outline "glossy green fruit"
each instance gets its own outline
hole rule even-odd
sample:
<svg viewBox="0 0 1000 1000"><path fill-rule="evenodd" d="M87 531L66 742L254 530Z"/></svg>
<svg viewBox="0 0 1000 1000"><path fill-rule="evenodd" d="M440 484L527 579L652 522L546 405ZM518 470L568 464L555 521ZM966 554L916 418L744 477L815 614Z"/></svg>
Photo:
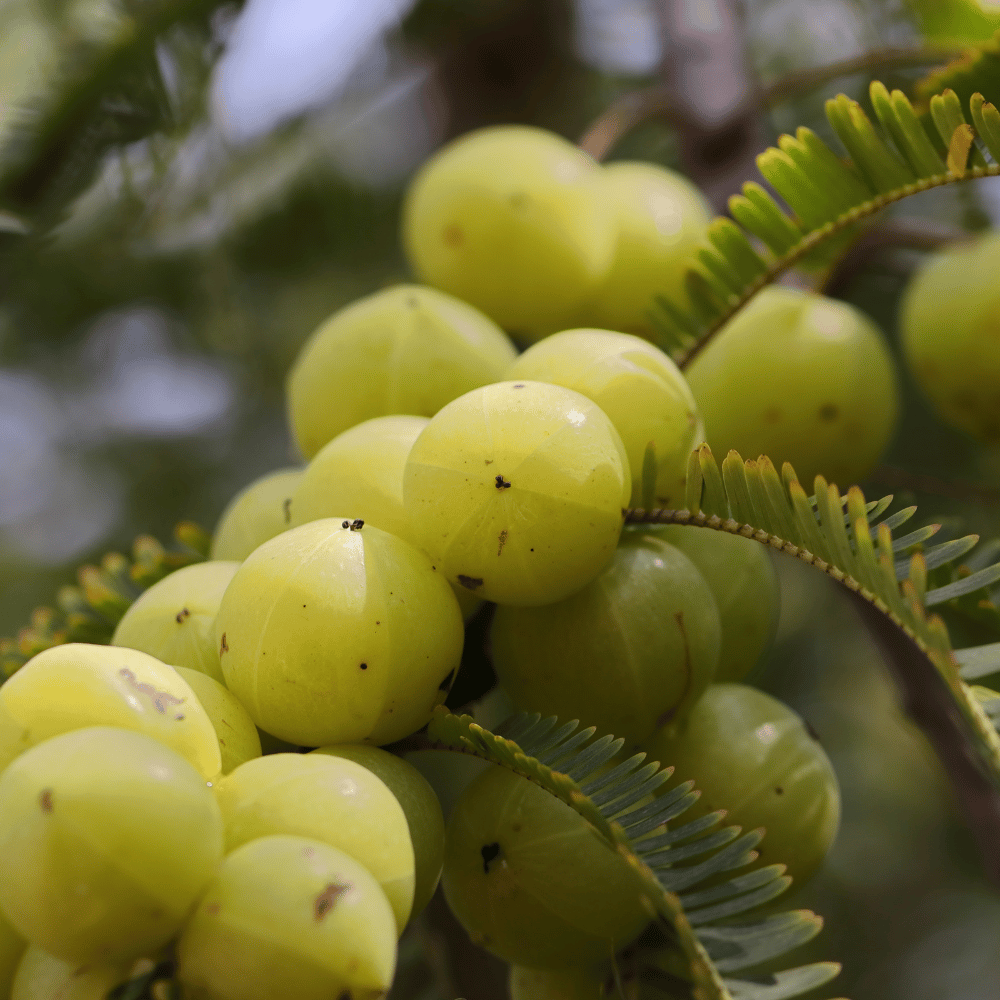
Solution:
<svg viewBox="0 0 1000 1000"><path fill-rule="evenodd" d="M848 304L790 288L771 286L761 291L684 370L703 419L709 446L721 460L732 448L749 460L766 454L780 470L783 462L791 462L806 491L811 493L815 475L821 474L844 489L863 478L875 466L891 438L898 409L897 389L893 362L882 334L869 318Z"/></svg>
<svg viewBox="0 0 1000 1000"><path fill-rule="evenodd" d="M327 442L354 425L375 417L394 414L433 415L445 404L472 389L498 380L516 355L512 343L496 324L465 302L431 288L405 284L368 296L337 312L315 331L302 349L288 377L288 407L293 434L303 455L310 460Z"/></svg>
<svg viewBox="0 0 1000 1000"><path fill-rule="evenodd" d="M296 836L268 836L246 844L228 855L185 928L178 945L178 977L189 1000L331 1000L345 995L353 1000L380 1000L391 986L395 967L397 932L392 910L381 888L364 867L343 852L320 841Z"/></svg>
<svg viewBox="0 0 1000 1000"><path fill-rule="evenodd" d="M290 500L302 473L302 469L282 469L266 475L254 481L237 494L223 512L215 531L211 549L211 559L219 561L242 561L259 545L287 529L290 523Z"/></svg>
<svg viewBox="0 0 1000 1000"><path fill-rule="evenodd" d="M443 701L460 662L464 634L462 618L451 587L425 554L395 536L373 527L351 527L351 522L325 518L290 530L259 547L241 566L225 594L215 625L226 683L261 729L299 746L317 746L338 742L388 743L413 733L427 722L435 706Z"/></svg>
<svg viewBox="0 0 1000 1000"><path fill-rule="evenodd" d="M213 625L223 594L240 563L233 561L211 561L178 569L150 587L128 609L116 628L111 645L137 649L175 667L186 667L200 671L221 682L222 678L218 647L215 641Z"/></svg>
<svg viewBox="0 0 1000 1000"><path fill-rule="evenodd" d="M617 232L616 248L611 268L597 295L587 308L588 323L613 330L648 335L655 332L648 315L656 295L665 295L674 300L684 297L684 275L699 246L705 242L708 226L714 213L697 187L681 174L652 163L620 161L605 165L593 181L599 196L607 202L613 214Z"/></svg>
<svg viewBox="0 0 1000 1000"><path fill-rule="evenodd" d="M680 525L662 525L643 529L681 550L694 564L711 589L717 605L721 624L721 645L715 682L740 681L750 673L770 646L776 634L780 611L780 590L778 578L767 547L756 541L724 532Z"/></svg>
<svg viewBox="0 0 1000 1000"><path fill-rule="evenodd" d="M695 706L685 723L660 730L645 746L649 758L675 767L672 784L693 779L703 796L684 817L696 818L719 809L727 810L726 824L741 826L745 831L763 827L768 831L757 849L760 856L754 867L782 863L796 882L805 881L818 869L835 838L840 816L839 785L828 756L797 714L778 700L743 684L713 684Z"/></svg>
<svg viewBox="0 0 1000 1000"><path fill-rule="evenodd" d="M667 355L639 337L593 329L559 332L532 346L517 359L505 376L510 380L528 379L556 384L580 393L596 403L611 420L623 440L632 474L630 506L643 506L642 481L644 456L650 441L654 445L657 464L655 504L664 508L683 507L688 456L704 437L694 398L681 372Z"/></svg>
<svg viewBox="0 0 1000 1000"><path fill-rule="evenodd" d="M190 686L209 718L217 735L221 759L221 772L226 775L241 764L262 755L261 740L252 719L237 698L221 683L201 672L183 667L176 667L177 671Z"/></svg>
<svg viewBox="0 0 1000 1000"><path fill-rule="evenodd" d="M4 766L26 750L56 735L91 726L115 726L146 734L183 756L208 780L220 772L221 760L216 733L211 721L189 684L174 668L142 652L125 648L72 642L50 648L36 655L0 688L0 766Z"/></svg>
<svg viewBox="0 0 1000 1000"><path fill-rule="evenodd" d="M901 344L908 366L942 421L992 445L1000 442L1000 287L995 279L1000 263L1000 233L994 232L972 244L953 247L930 258L915 275L904 296L900 313Z"/></svg>
<svg viewBox="0 0 1000 1000"><path fill-rule="evenodd" d="M30 942L66 961L80 963L114 963L154 954L177 934L222 859L223 835L222 818L209 785L181 756L145 735L121 729L94 727L58 735L24 753L0 775L0 851L5 859L0 871L0 908L16 930Z"/></svg>
<svg viewBox="0 0 1000 1000"><path fill-rule="evenodd" d="M653 735L657 727L689 710L714 677L720 646L720 624L713 593L693 563L679 549L647 533L627 532L618 548L611 565L582 591L561 602L537 608L498 607L493 621L491 637L493 659L498 678L520 709L596 727L598 734L625 738L629 750Z"/></svg>
<svg viewBox="0 0 1000 1000"><path fill-rule="evenodd" d="M619 537L631 489L631 472L620 436L602 410L583 395L544 383L507 381L472 391L447 406L431 420L411 449L404 475L404 499L417 540L447 578L484 598L501 604L540 605L560 600L586 586L611 560Z"/></svg>
<svg viewBox="0 0 1000 1000"><path fill-rule="evenodd" d="M353 761L326 755L285 753L262 757L242 765L215 786L225 825L227 852L260 837L276 834L287 834L318 839L343 851L365 867L381 886L392 907L400 934L406 924L412 907L415 879L414 852L404 811L391 791L373 772Z"/></svg>
<svg viewBox="0 0 1000 1000"><path fill-rule="evenodd" d="M520 339L530 340L573 324L579 308L599 291L614 257L615 234L610 210L592 184L600 169L592 159L563 138L535 127L516 125L485 128L460 137L434 155L413 179L403 210L403 242L411 264L424 281L472 303Z"/></svg>
<svg viewBox="0 0 1000 1000"><path fill-rule="evenodd" d="M65 961L50 954L38 947L32 946L26 951L17 968L12 990L2 995L13 1000L106 1000L111 990L128 980L130 963L87 965Z"/></svg>
<svg viewBox="0 0 1000 1000"><path fill-rule="evenodd" d="M0 997L8 997L18 968L28 943L21 937L4 917L0 913Z"/></svg>
<svg viewBox="0 0 1000 1000"><path fill-rule="evenodd" d="M415 767L402 758L377 747L358 745L336 745L320 748L313 753L341 757L365 767L379 778L391 791L401 806L407 821L414 854L415 882L410 920L417 916L431 899L440 879L444 856L444 821L440 802L432 787Z"/></svg>
<svg viewBox="0 0 1000 1000"><path fill-rule="evenodd" d="M326 444L311 461L294 495L291 508L293 526L326 517L358 517L370 524L419 546L409 521L403 498L403 477L406 461L413 444L429 421L427 417L405 416L386 416L371 419L348 429ZM465 620L469 619L482 604L481 600L464 588L455 585L454 590Z"/></svg>
<svg viewBox="0 0 1000 1000"><path fill-rule="evenodd" d="M475 780L463 793L448 819L443 886L447 902L474 942L509 962L540 968L594 963L611 957L614 951L633 940L651 919L637 873L576 812L541 787L497 765Z"/></svg>

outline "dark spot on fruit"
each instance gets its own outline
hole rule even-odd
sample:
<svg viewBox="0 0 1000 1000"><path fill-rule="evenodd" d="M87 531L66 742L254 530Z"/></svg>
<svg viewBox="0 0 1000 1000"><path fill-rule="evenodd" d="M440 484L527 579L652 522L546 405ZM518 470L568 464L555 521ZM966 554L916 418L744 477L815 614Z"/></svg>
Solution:
<svg viewBox="0 0 1000 1000"><path fill-rule="evenodd" d="M342 523L342 528L347 529L350 527L350 521L346 520L345 519Z"/></svg>
<svg viewBox="0 0 1000 1000"><path fill-rule="evenodd" d="M119 669L119 675L125 679L131 687L140 693L148 696L159 713L164 714L167 706L180 705L185 700L172 695L167 692L158 690L150 684L138 681L133 671L128 668Z"/></svg>
<svg viewBox="0 0 1000 1000"><path fill-rule="evenodd" d="M506 543L508 536L508 530L502 529L498 536L498 549L497 553L498 557L501 555L503 548Z"/></svg>
<svg viewBox="0 0 1000 1000"><path fill-rule="evenodd" d="M492 464L494 460L490 459L488 459L484 461L486 465Z"/></svg>
<svg viewBox="0 0 1000 1000"><path fill-rule="evenodd" d="M484 873L489 874L490 870L489 866L501 853L499 842L485 845L481 849L481 854L483 861L483 867Z"/></svg>
<svg viewBox="0 0 1000 1000"><path fill-rule="evenodd" d="M184 620L190 616L191 612L185 606L175 615L175 620L178 624L182 624Z"/></svg>
<svg viewBox="0 0 1000 1000"><path fill-rule="evenodd" d="M837 419L839 415L839 408L834 404L828 403L821 406L819 412L820 419L824 421L832 421Z"/></svg>
<svg viewBox="0 0 1000 1000"><path fill-rule="evenodd" d="M346 990L338 996L337 1000L351 1000L351 995L350 991Z"/></svg>
<svg viewBox="0 0 1000 1000"><path fill-rule="evenodd" d="M292 498L286 498L283 502L283 509L284 519L286 523L290 523L290 513L292 501Z"/></svg>
<svg viewBox="0 0 1000 1000"><path fill-rule="evenodd" d="M39 796L39 801L42 811L46 813L51 813L53 809L52 789L43 789Z"/></svg>
<svg viewBox="0 0 1000 1000"><path fill-rule="evenodd" d="M453 668L445 677L440 684L438 690L449 690L454 679L455 673Z"/></svg>
<svg viewBox="0 0 1000 1000"><path fill-rule="evenodd" d="M177 721L183 721L185 717L183 714L178 714L173 717Z"/></svg>
<svg viewBox="0 0 1000 1000"><path fill-rule="evenodd" d="M226 633L223 633L221 638L220 651L220 655L229 652L229 646L228 648Z"/></svg>
<svg viewBox="0 0 1000 1000"><path fill-rule="evenodd" d="M349 525L349 529L352 531L357 531L362 529L364 525L364 519L354 519Z"/></svg>
<svg viewBox="0 0 1000 1000"><path fill-rule="evenodd" d="M360 665L360 669L363 670L367 670L368 668L368 664L364 662L363 661Z"/></svg>
<svg viewBox="0 0 1000 1000"><path fill-rule="evenodd" d="M530 551L533 552L535 551L534 548L531 548Z"/></svg>
<svg viewBox="0 0 1000 1000"><path fill-rule="evenodd" d="M525 384L516 384L511 387L515 389L520 389L525 387Z"/></svg>
<svg viewBox="0 0 1000 1000"><path fill-rule="evenodd" d="M218 914L220 910L219 904L215 903L211 903L205 906L206 913L213 916Z"/></svg>
<svg viewBox="0 0 1000 1000"><path fill-rule="evenodd" d="M459 583L467 589L474 591L480 588L483 584L483 578L476 578L460 574L457 577Z"/></svg>
<svg viewBox="0 0 1000 1000"><path fill-rule="evenodd" d="M500 490L506 489L511 487L511 483L508 481L506 481L502 475L497 475L495 478L495 484L497 489Z"/></svg>
<svg viewBox="0 0 1000 1000"><path fill-rule="evenodd" d="M783 788L779 786L775 788L775 792L778 796L783 794Z"/></svg>
<svg viewBox="0 0 1000 1000"><path fill-rule="evenodd" d="M375 623L376 625L380 625L380 621L376 621Z"/></svg>
<svg viewBox="0 0 1000 1000"><path fill-rule="evenodd" d="M464 242L464 234L461 228L455 224L449 224L443 231L442 235L444 243L448 246L454 248L458 248L462 246Z"/></svg>
<svg viewBox="0 0 1000 1000"><path fill-rule="evenodd" d="M314 904L314 915L317 922L321 921L335 906L341 895L353 888L350 883L344 884L333 882L328 884L325 888L316 898Z"/></svg>

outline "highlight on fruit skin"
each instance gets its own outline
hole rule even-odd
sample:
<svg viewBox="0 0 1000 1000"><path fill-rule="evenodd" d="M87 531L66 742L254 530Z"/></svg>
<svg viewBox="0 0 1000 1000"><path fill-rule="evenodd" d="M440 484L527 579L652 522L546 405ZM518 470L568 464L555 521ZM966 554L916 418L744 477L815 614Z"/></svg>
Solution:
<svg viewBox="0 0 1000 1000"><path fill-rule="evenodd" d="M556 968L610 959L616 950L635 940L651 918L639 875L579 814L540 786L500 766L492 766L465 789L449 816L442 887L449 905L474 942L509 962L540 968Z"/></svg>
<svg viewBox="0 0 1000 1000"><path fill-rule="evenodd" d="M415 882L415 859L408 823L401 805L385 783L372 771L350 759L324 754L281 753L258 758L242 765L216 784L216 794L225 822L226 852L267 835L287 834L319 840L348 854L373 875L391 904L399 933L406 927L412 908Z"/></svg>
<svg viewBox="0 0 1000 1000"><path fill-rule="evenodd" d="M93 726L114 726L146 734L180 754L208 780L218 776L222 764L216 732L208 715L187 681L172 667L140 651L119 647L80 643L69 643L48 648L34 657L0 688L0 768L28 749L62 733Z"/></svg>
<svg viewBox="0 0 1000 1000"><path fill-rule="evenodd" d="M939 417L947 424L991 445L1000 442L1000 289L993 278L1000 268L1000 233L992 231L970 243L951 247L930 256L912 278L902 300L900 310L900 341L907 366Z"/></svg>
<svg viewBox="0 0 1000 1000"><path fill-rule="evenodd" d="M778 467L790 461L804 484L811 484L818 473L845 488L861 480L874 468L892 437L899 408L897 381L893 362L883 334L868 317L847 303L788 287L769 286L757 294L692 361L684 371L704 422L707 441L715 455L724 455L733 449L748 458L766 454Z"/></svg>
<svg viewBox="0 0 1000 1000"><path fill-rule="evenodd" d="M411 921L426 907L435 891L440 879L444 858L445 827L441 804L436 793L427 780L411 763L401 757L377 747L354 744L339 744L319 748L312 753L345 758L366 768L382 780L397 799L407 820L414 854L415 876Z"/></svg>
<svg viewBox="0 0 1000 1000"><path fill-rule="evenodd" d="M334 518L315 521L286 531L258 548L239 568L224 596L215 625L226 686L237 696L259 728L294 745L315 747L338 742L390 743L413 733L427 723L435 706L444 700L460 664L464 633L461 613L449 582L424 553L393 535L362 523Z"/></svg>
<svg viewBox="0 0 1000 1000"><path fill-rule="evenodd" d="M274 1000L278 996L300 1000L326 1000L346 994L355 1000L381 1000L393 982L396 958L396 924L386 895L368 871L344 852L319 841L297 836L266 836L243 845L225 858L183 931L177 947L179 982L191 1000Z"/></svg>
<svg viewBox="0 0 1000 1000"><path fill-rule="evenodd" d="M656 296L666 296L675 301L685 299L684 276L691 259L704 241L714 213L699 189L682 174L659 165L645 162L617 161L605 165L592 179L597 195L609 205L616 232L615 250L611 266L599 290L583 311L582 324L648 336L656 332L647 314Z"/></svg>
<svg viewBox="0 0 1000 1000"><path fill-rule="evenodd" d="M688 456L705 438L693 395L682 373L667 355L639 337L598 329L575 329L553 334L531 347L518 357L505 376L509 380L527 379L559 385L580 393L600 406L620 434L627 453L632 477L630 506L643 506L643 464L647 447L652 444L656 460L655 504L663 508L683 507Z"/></svg>
<svg viewBox="0 0 1000 1000"><path fill-rule="evenodd" d="M714 682L740 682L754 671L770 647L777 631L780 612L780 585L768 547L738 535L677 524L644 526L639 530L660 538L679 549L693 562L711 590L717 604L721 626L721 645Z"/></svg>
<svg viewBox="0 0 1000 1000"><path fill-rule="evenodd" d="M304 458L310 459L335 436L363 421L380 416L403 414L431 417L447 403L470 390L497 380L515 357L516 350L504 331L471 304L437 289L418 285L399 285L355 301L332 315L313 333L302 348L287 378L288 415L294 438Z"/></svg>
<svg viewBox="0 0 1000 1000"><path fill-rule="evenodd" d="M621 437L603 411L585 396L558 386L528 381L505 381L475 390L449 404L429 422L411 449L404 475L404 499L416 537L435 565L452 582L496 603L528 606L553 603L581 589L611 562L620 534L631 490L631 472Z"/></svg>
<svg viewBox="0 0 1000 1000"><path fill-rule="evenodd" d="M782 863L797 884L806 881L819 868L836 837L840 815L840 791L835 771L816 736L793 710L775 698L744 684L712 684L682 723L662 728L644 745L648 758L675 769L667 789L692 778L702 797L684 816L692 820L720 809L726 810L726 823L750 830L762 827L767 831L757 850L760 855L753 868Z"/></svg>
<svg viewBox="0 0 1000 1000"><path fill-rule="evenodd" d="M441 149L422 166L410 184L403 209L402 234L406 254L420 279L476 306L519 340L530 341L575 324L580 310L598 293L612 264L616 237L612 212L591 181L601 172L595 161L567 140L543 129L520 124L485 127L461 136Z"/></svg>
<svg viewBox="0 0 1000 1000"><path fill-rule="evenodd" d="M91 727L53 737L25 752L0 775L0 847L6 862L0 869L0 909L21 936L61 959L79 964L123 962L156 953L176 936L216 870L223 853L223 820L209 784L183 757L144 734L109 727Z"/></svg>
<svg viewBox="0 0 1000 1000"><path fill-rule="evenodd" d="M303 471L298 467L274 471L257 479L236 494L224 510L214 532L209 558L215 561L242 561L259 545L290 527L290 499Z"/></svg>
<svg viewBox="0 0 1000 1000"><path fill-rule="evenodd" d="M185 667L200 671L218 681L223 679L213 627L215 617L224 592L239 565L237 561L209 561L178 569L151 586L129 607L115 629L111 644L139 650L175 667Z"/></svg>
<svg viewBox="0 0 1000 1000"><path fill-rule="evenodd" d="M490 631L493 662L500 682L520 709L596 727L598 737L609 734L625 740L624 751L633 751L665 722L682 718L714 678L719 656L721 628L718 610L711 590L693 562L683 552L655 535L626 531L608 568L584 589L561 602L539 607L498 607Z"/></svg>

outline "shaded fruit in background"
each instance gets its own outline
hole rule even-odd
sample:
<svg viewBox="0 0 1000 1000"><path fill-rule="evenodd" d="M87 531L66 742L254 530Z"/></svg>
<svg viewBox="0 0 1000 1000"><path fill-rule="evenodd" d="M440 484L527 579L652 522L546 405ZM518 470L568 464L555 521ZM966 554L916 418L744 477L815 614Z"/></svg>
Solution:
<svg viewBox="0 0 1000 1000"><path fill-rule="evenodd" d="M112 989L128 980L131 963L109 964L81 964L64 961L33 945L26 951L17 968L12 990L9 995L10 1000L105 1000Z"/></svg>
<svg viewBox="0 0 1000 1000"><path fill-rule="evenodd" d="M515 125L484 128L462 136L443 148L422 167L410 185L403 211L403 243L412 266L424 281L472 303L519 339L530 340L573 324L578 311L600 289L613 259L615 240L612 214L592 183L600 169L593 159L562 137L535 127Z"/></svg>
<svg viewBox="0 0 1000 1000"><path fill-rule="evenodd" d="M817 473L845 488L863 478L874 467L891 438L898 409L897 388L893 363L883 335L870 319L849 304L790 288L770 286L753 298L693 360L685 372L704 423L707 440L713 452L722 458L732 448L749 460L766 454L780 470L782 463L790 461L808 494Z"/></svg>
<svg viewBox="0 0 1000 1000"><path fill-rule="evenodd" d="M400 934L411 913L415 879L414 853L405 813L392 792L373 772L351 760L326 755L274 754L248 762L216 784L216 794L225 821L226 852L261 837L280 833L318 839L348 854L368 870L383 889L393 909Z"/></svg>
<svg viewBox="0 0 1000 1000"><path fill-rule="evenodd" d="M617 237L612 265L599 291L584 311L585 321L593 325L630 333L651 334L654 330L647 316L656 295L664 295L676 301L684 298L684 275L699 245L705 241L708 225L714 214L698 188L682 174L652 163L620 161L605 165L592 181L599 197L608 204L615 224Z"/></svg>
<svg viewBox="0 0 1000 1000"><path fill-rule="evenodd" d="M302 473L302 469L282 469L268 474L254 481L237 494L222 513L214 534L210 554L212 560L229 561L242 561L261 544L288 528L290 524L290 499Z"/></svg>
<svg viewBox="0 0 1000 1000"><path fill-rule="evenodd" d="M535 969L515 965L510 967L509 982L510 1000L602 1000L610 996L614 997L615 993L608 994L605 990L605 976L589 968L549 969Z"/></svg>
<svg viewBox="0 0 1000 1000"><path fill-rule="evenodd" d="M417 544L403 501L403 476L407 458L414 442L428 422L428 417L391 415L368 420L343 432L325 445L314 457L305 471L292 500L291 513L293 527L325 517L343 516L362 518L366 523L396 535L413 544ZM455 586L454 590L466 621L483 602L463 587Z"/></svg>
<svg viewBox="0 0 1000 1000"><path fill-rule="evenodd" d="M237 698L221 683L201 672L183 667L177 667L178 674L189 684L209 718L217 735L221 759L221 772L226 775L245 761L261 756L262 750L260 737L252 719Z"/></svg>
<svg viewBox="0 0 1000 1000"><path fill-rule="evenodd" d="M360 745L334 745L320 748L313 753L343 758L356 763L372 772L387 786L401 806L407 822L414 855L415 879L410 920L417 916L429 902L439 882L444 856L444 821L440 803L432 787L415 767L400 757L376 747Z"/></svg>
<svg viewBox="0 0 1000 1000"><path fill-rule="evenodd" d="M0 913L0 996L6 997L10 995L11 987L15 974L27 947L27 942L21 937L4 917Z"/></svg>
<svg viewBox="0 0 1000 1000"><path fill-rule="evenodd" d="M1000 233L994 232L972 244L956 246L931 257L911 280L901 304L900 319L901 346L910 370L942 421L987 443L1000 443L1000 287L993 278L1000 268ZM984 280L971 280L975 275L982 275Z"/></svg>
<svg viewBox="0 0 1000 1000"><path fill-rule="evenodd" d="M720 622L712 592L692 561L681 551L651 534L626 532L609 567L580 592L559 603L535 608L498 607L491 631L493 659L498 678L520 709L596 727L598 734L625 738L627 750L652 736L657 727L686 713L713 679L720 649Z"/></svg>
<svg viewBox="0 0 1000 1000"><path fill-rule="evenodd" d="M630 506L642 506L643 459L648 443L654 443L657 464L656 501L660 507L682 507L688 455L704 438L693 395L680 371L665 353L638 337L595 329L578 329L554 334L526 350L513 364L505 377L509 380L529 379L556 384L580 393L596 403L610 419L621 436L628 457L632 477Z"/></svg>
<svg viewBox="0 0 1000 1000"><path fill-rule="evenodd" d="M740 681L750 673L770 646L776 634L780 611L780 590L778 578L767 547L756 541L725 532L678 525L660 525L642 530L661 538L682 551L695 565L713 593L718 609L721 626L721 644L715 682Z"/></svg>
<svg viewBox="0 0 1000 1000"><path fill-rule="evenodd" d="M820 865L836 836L840 812L839 784L828 757L799 715L780 701L743 684L712 684L680 726L663 728L644 745L649 758L676 769L669 787L693 779L702 796L685 816L693 819L723 808L728 812L724 823L750 830L763 827L768 831L757 849L760 856L753 867L782 863L797 883L808 879Z"/></svg>
<svg viewBox="0 0 1000 1000"><path fill-rule="evenodd" d="M221 813L208 784L181 756L145 735L108 727L95 727L58 735L26 752L0 775L0 848L6 861L0 872L0 908L11 923L28 941L69 962L110 963L153 954L176 935L222 859L223 834Z"/></svg>
<svg viewBox="0 0 1000 1000"><path fill-rule="evenodd" d="M222 766L217 736L211 721L189 684L174 668L145 653L121 647L75 643L56 646L37 654L0 688L0 767L27 749L60 734L90 726L114 726L146 734L185 757L207 780L217 776Z"/></svg>
<svg viewBox="0 0 1000 1000"><path fill-rule="evenodd" d="M215 625L227 687L241 700L257 726L277 737L305 747L340 742L388 743L413 733L428 721L435 705L443 701L460 662L464 634L461 614L450 585L422 551L375 527L354 527L339 519L321 519L290 530L262 545L243 563L226 592Z"/></svg>
<svg viewBox="0 0 1000 1000"><path fill-rule="evenodd" d="M239 565L237 561L211 561L178 569L153 585L137 598L119 622L111 641L112 645L137 649L175 667L186 667L200 671L221 682L223 678L213 628L214 620L224 592Z"/></svg>
<svg viewBox="0 0 1000 1000"><path fill-rule="evenodd" d="M606 415L586 397L561 387L534 382L505 382L475 390L451 403L432 419L412 447L404 475L404 500L416 538L447 578L487 600L516 605L537 605L555 602L582 588L611 561L620 533L631 488L630 469L621 439Z"/></svg>
<svg viewBox="0 0 1000 1000"><path fill-rule="evenodd" d="M309 459L338 434L363 421L383 415L406 414L430 417L447 403L470 390L497 380L515 357L515 348L500 328L471 305L434 289L416 285L401 285L358 300L333 315L314 332L301 351L287 379L288 408L293 435L303 455Z"/></svg>
<svg viewBox="0 0 1000 1000"><path fill-rule="evenodd" d="M355 1000L380 1000L391 985L395 967L397 932L392 910L380 886L364 867L343 852L320 841L294 836L269 836L247 843L227 856L184 929L178 945L178 978L193 1000L272 1000L276 997L293 997L297 1000L325 1000L345 994Z"/></svg>
<svg viewBox="0 0 1000 1000"><path fill-rule="evenodd" d="M638 875L582 817L546 790L497 765L476 779L462 794L448 819L443 888L449 905L474 942L509 962L536 967L556 967L601 961L638 936L649 920Z"/></svg>

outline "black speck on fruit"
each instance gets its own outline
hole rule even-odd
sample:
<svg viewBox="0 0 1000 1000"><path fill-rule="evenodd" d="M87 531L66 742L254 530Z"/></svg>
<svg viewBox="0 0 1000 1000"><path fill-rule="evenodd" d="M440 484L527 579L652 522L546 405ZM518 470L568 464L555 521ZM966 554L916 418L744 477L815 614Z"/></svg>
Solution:
<svg viewBox="0 0 1000 1000"><path fill-rule="evenodd" d="M367 670L368 668L368 664L364 662L363 661L360 665L360 669L363 670Z"/></svg>
<svg viewBox="0 0 1000 1000"><path fill-rule="evenodd" d="M489 866L501 853L500 843L496 842L491 844L485 845L481 849L481 854L483 861L483 867L484 873L489 874L490 870Z"/></svg>
<svg viewBox="0 0 1000 1000"><path fill-rule="evenodd" d="M175 617L175 621L179 624L182 624L186 618L190 617L191 613L188 608L184 607L179 611Z"/></svg>
<svg viewBox="0 0 1000 1000"><path fill-rule="evenodd" d="M459 583L468 590L474 591L478 589L482 586L484 581L483 578L477 578L459 574L457 578Z"/></svg>

